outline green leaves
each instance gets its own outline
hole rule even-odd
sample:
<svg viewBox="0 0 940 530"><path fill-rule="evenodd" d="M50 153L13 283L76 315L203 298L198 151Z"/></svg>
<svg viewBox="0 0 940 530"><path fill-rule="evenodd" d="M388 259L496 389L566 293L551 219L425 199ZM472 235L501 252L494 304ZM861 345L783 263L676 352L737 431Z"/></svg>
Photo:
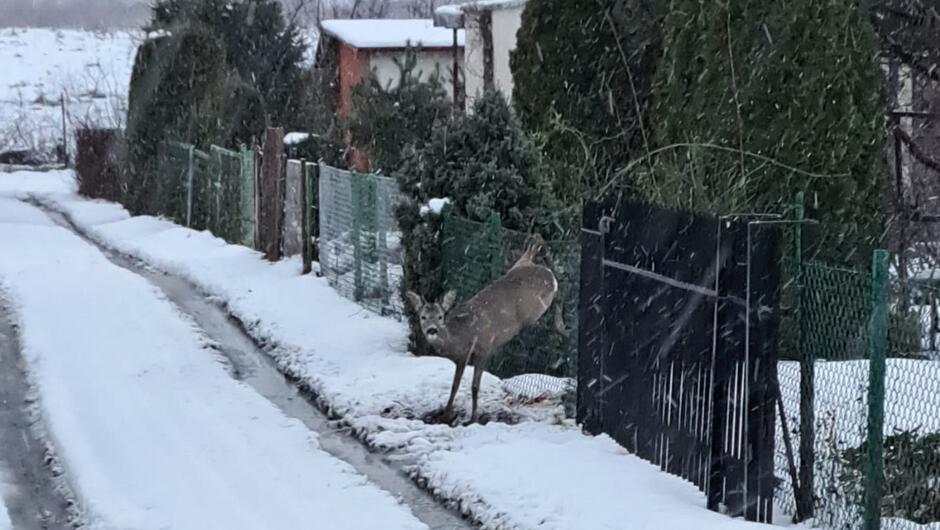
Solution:
<svg viewBox="0 0 940 530"><path fill-rule="evenodd" d="M713 2L672 0L664 29L663 56L654 85L651 118L656 148L684 142L703 146L672 150L656 158L652 172L638 166L637 184L643 196L667 206L697 209L719 214L731 212L781 212L798 190L818 199L806 214L823 222L825 234L841 234L852 224L853 237L833 237L834 246L823 244L829 258L843 261L847 255L868 255L851 251L875 245L884 217L881 188L886 174L881 151L885 138L876 42L865 8L852 0L803 0L795 4L752 0ZM706 148L706 144L734 149L730 152ZM815 177L789 170L784 165L821 176ZM772 165L746 151L781 163Z"/></svg>

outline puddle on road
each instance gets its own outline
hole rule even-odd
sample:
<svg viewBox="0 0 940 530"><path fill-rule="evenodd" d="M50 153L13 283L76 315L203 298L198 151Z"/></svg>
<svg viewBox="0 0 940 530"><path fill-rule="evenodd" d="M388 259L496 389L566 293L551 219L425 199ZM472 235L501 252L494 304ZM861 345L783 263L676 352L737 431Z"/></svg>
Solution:
<svg viewBox="0 0 940 530"><path fill-rule="evenodd" d="M185 280L150 268L134 259L106 249L80 232L62 214L42 208L56 223L71 230L91 244L99 248L110 261L145 278L164 292L168 299L178 306L182 312L190 316L212 341L216 342L234 377L244 382L279 408L286 416L300 420L310 429L319 434L320 447L328 453L350 464L374 484L393 495L410 508L416 517L434 530L472 529L476 526L442 505L405 475L399 464L370 451L361 443L349 435L334 428L329 419L279 371L271 358L257 346L241 327L239 323Z"/></svg>

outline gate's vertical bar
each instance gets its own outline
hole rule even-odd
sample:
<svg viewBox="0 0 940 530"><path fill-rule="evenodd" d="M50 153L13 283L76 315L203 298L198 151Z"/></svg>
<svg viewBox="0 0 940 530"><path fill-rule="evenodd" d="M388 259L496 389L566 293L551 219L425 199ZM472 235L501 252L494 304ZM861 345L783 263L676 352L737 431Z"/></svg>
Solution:
<svg viewBox="0 0 940 530"><path fill-rule="evenodd" d="M887 296L889 257L886 250L875 250L872 261L871 312L868 327L868 346L870 361L868 400L867 467L865 475L864 518L864 530L879 530L881 525L881 511L880 504L883 491L883 428L884 422L886 351L888 318L887 309Z"/></svg>
<svg viewBox="0 0 940 530"><path fill-rule="evenodd" d="M187 172L187 193L186 216L186 226L191 227L193 192L194 154L194 146L190 145L187 150L188 163Z"/></svg>
<svg viewBox="0 0 940 530"><path fill-rule="evenodd" d="M579 282L577 379L576 396L577 420L589 434L600 434L603 430L602 418L598 404L599 397L597 393L604 387L600 369L600 361L606 342L603 330L605 297L603 289L603 238L600 225L601 207L596 204L585 205L583 213L582 227L580 235L580 273Z"/></svg>
<svg viewBox="0 0 940 530"><path fill-rule="evenodd" d="M809 322L810 315L807 310L804 271L803 227L804 215L804 192L798 192L795 201L794 231L795 246L794 251L799 327L798 343L800 351L800 410L799 463L799 493L796 499L797 511L804 520L814 516L815 422L815 352L808 346Z"/></svg>
<svg viewBox="0 0 940 530"><path fill-rule="evenodd" d="M723 222L719 219L717 223L714 272L714 288L715 298L713 316L712 354L710 365L706 435L707 439L706 444L709 456L706 466L705 479L705 490L707 498L707 508L717 512L724 499L723 476L723 452L721 448L723 429L724 425L723 414L725 399L716 383L718 356L719 324L719 311L721 302L722 288L720 280L722 264L722 230Z"/></svg>

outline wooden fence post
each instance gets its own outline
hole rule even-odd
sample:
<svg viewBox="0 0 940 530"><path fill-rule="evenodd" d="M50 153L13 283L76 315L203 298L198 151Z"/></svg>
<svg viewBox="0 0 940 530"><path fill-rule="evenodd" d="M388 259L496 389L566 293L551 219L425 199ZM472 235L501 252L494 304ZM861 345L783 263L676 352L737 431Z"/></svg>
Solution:
<svg viewBox="0 0 940 530"><path fill-rule="evenodd" d="M260 197L259 228L260 249L268 260L274 261L280 259L280 224L282 209L280 180L282 172L284 128L276 128L268 127L265 132L264 140L262 148L262 158L259 189Z"/></svg>

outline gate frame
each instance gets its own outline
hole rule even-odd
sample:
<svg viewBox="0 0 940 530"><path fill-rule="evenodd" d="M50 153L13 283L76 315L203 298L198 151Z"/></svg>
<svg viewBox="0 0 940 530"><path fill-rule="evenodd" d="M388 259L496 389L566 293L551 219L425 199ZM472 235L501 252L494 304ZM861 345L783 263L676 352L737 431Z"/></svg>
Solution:
<svg viewBox="0 0 940 530"><path fill-rule="evenodd" d="M751 351L751 274L753 235L756 226L781 224L787 222L778 214L732 214L714 218L717 222L715 266L711 269L714 287L708 289L708 279L701 284L692 284L654 272L614 261L606 256L607 239L616 218L611 216L610 205L594 203L591 221L597 220L597 230L582 222L582 268L600 267L596 278L582 274L582 291L590 296L606 296L605 268L612 267L681 289L713 297L713 310L711 358L703 357L708 366L709 381L706 391L708 402L703 408L707 415L704 426L705 448L709 456L703 463L704 478L698 483L707 496L710 510L721 511L721 501L725 498L722 481L716 481L715 471L724 475L724 463L714 457L719 448L715 433L716 391L715 373L718 360L719 308L726 297L722 295L722 272L729 268L727 261L734 253L733 249L722 249L727 244L722 235L726 223L746 221L746 259L745 300L737 300L745 312L745 346L743 355L744 375L749 374ZM583 320L579 348L582 357L579 361L579 387L586 389L578 394L578 416L587 431L596 434L616 427L604 424L604 411L610 400L605 394L625 379L608 380L605 358L606 350L611 347L601 318L590 318L591 311L603 315L596 304L582 296L579 302L579 312ZM768 379L766 396L769 408L766 429L770 429L770 444L765 450L770 456L769 478L756 477L755 484L768 483L769 495L758 493L758 497L766 501L764 506L747 506L747 491L749 479L748 461L752 454L748 449L751 445L747 426L751 396L750 384L743 388L748 401L739 406L744 417L737 435L742 441L740 453L744 462L742 504L736 514L750 520L771 521L773 509L773 472L775 401L776 378ZM667 462L655 456L651 462L666 470Z"/></svg>

